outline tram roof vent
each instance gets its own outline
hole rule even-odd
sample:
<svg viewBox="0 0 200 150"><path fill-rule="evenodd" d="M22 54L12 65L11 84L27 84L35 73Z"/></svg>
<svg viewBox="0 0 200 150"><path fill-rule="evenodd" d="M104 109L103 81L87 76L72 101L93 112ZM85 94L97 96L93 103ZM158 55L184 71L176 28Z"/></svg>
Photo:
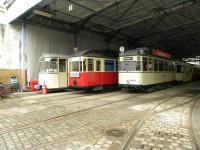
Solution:
<svg viewBox="0 0 200 150"><path fill-rule="evenodd" d="M130 49L132 50L127 50L123 53L120 53L120 56L137 55L150 55L151 51L149 48L145 47L140 47L142 48Z"/></svg>
<svg viewBox="0 0 200 150"><path fill-rule="evenodd" d="M118 52L117 51L107 50L83 50L85 51L81 51L74 55L76 56L80 56L93 57L102 57L117 58L118 56Z"/></svg>

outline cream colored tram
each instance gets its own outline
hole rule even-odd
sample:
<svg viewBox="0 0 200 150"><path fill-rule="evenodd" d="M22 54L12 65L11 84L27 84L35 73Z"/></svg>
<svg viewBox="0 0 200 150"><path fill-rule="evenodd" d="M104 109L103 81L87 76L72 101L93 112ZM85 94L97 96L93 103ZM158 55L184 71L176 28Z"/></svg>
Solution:
<svg viewBox="0 0 200 150"><path fill-rule="evenodd" d="M181 82L187 82L192 81L192 65L179 61L176 61L176 81Z"/></svg>
<svg viewBox="0 0 200 150"><path fill-rule="evenodd" d="M39 83L40 85L44 85L44 83L47 87L47 89L55 89L66 88L68 87L68 83L67 60L67 56L63 55L51 54L45 54L40 57L40 66L39 79Z"/></svg>
<svg viewBox="0 0 200 150"><path fill-rule="evenodd" d="M162 84L166 84L175 81L175 65L173 61L167 59L156 57L150 55L140 54L130 53L135 50L130 50L120 54L119 60L119 86L123 88L131 88L141 90L149 89L148 88L153 86L156 87Z"/></svg>

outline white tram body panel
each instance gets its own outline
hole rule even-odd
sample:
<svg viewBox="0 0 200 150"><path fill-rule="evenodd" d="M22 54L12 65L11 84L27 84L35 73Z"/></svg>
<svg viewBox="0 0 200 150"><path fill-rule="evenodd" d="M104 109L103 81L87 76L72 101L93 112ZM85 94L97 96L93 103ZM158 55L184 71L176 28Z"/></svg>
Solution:
<svg viewBox="0 0 200 150"><path fill-rule="evenodd" d="M54 54L46 54L42 56L41 55L40 61L40 65L39 80L39 84L42 85L46 85L48 89L52 89L67 88L68 86L68 81L67 60L67 56Z"/></svg>
<svg viewBox="0 0 200 150"><path fill-rule="evenodd" d="M46 84L49 89L55 88L59 88L59 74L57 73L50 73L52 74L48 73L41 73L43 72L39 73L39 84L41 85Z"/></svg>

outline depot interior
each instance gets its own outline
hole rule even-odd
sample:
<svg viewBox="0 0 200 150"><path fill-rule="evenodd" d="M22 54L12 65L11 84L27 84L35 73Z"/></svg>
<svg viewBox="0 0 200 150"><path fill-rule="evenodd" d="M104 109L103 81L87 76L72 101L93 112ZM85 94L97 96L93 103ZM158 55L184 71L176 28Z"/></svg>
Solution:
<svg viewBox="0 0 200 150"><path fill-rule="evenodd" d="M10 84L13 79L17 79L18 87L18 91L24 91L28 89L30 80L37 81L40 67L39 60L42 54L46 53L50 54L71 55L77 52L85 50L112 50L119 51L120 47L126 50L133 49L139 47L158 48L169 52L174 58L186 61L194 64L199 65L200 29L200 9L199 0L139 0L0 0L0 82L6 84Z"/></svg>

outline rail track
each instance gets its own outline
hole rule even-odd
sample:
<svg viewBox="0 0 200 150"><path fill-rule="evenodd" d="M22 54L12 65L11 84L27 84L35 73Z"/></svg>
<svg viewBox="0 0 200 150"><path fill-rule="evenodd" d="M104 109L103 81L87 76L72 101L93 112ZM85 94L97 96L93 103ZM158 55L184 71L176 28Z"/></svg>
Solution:
<svg viewBox="0 0 200 150"><path fill-rule="evenodd" d="M126 101L134 98L137 97L141 96L145 94L150 94L148 93L143 93L141 94L137 93L137 94L124 98L123 98L119 100L115 100L107 103L99 104L98 104L95 106L84 109L78 110L79 111L74 111L62 114L61 112L61 114L54 117L50 117L46 119L38 119L38 121L33 122L29 123L25 124L27 123L22 123L22 126L18 128L12 129L11 130L9 129L5 131L5 129L2 133L0 130L0 134L3 134L10 131L20 130L20 129L28 127L35 124L41 123L47 121L53 120L58 118L68 116L74 114L79 113L90 110L100 107L108 105L115 103L121 102L122 101ZM116 95L116 91L115 93L109 94L110 95L105 95L94 100L94 99L83 100L79 101L66 104L65 103L65 107L70 106L68 105L76 104L85 103L91 101L95 101L99 100L99 98L110 97L108 96ZM172 97L177 96L177 94L174 94L169 97ZM161 96L157 98L161 99L164 97ZM83 97L87 96L89 95L83 95ZM119 95L122 93L118 93L117 95ZM40 102L38 103L36 104L38 104L42 103ZM164 102L166 100L165 98ZM54 100L57 101L59 100ZM92 94L91 96L93 96ZM46 100L45 102L47 102Z"/></svg>
<svg viewBox="0 0 200 150"><path fill-rule="evenodd" d="M97 98L93 98L87 95L89 99L83 99L82 101L78 102L73 102L75 103L73 104L85 103L98 100L100 101L100 103L95 103L86 107L79 108L74 110L70 110L70 112L63 111L63 112L56 114L52 116L47 115L47 117L43 117L36 119L38 120L34 120L34 118L30 117L30 123L29 121L19 126L12 126L12 125L8 128L4 128L4 129L0 131L0 136L4 136L5 133L6 135L11 133L20 131L20 132L33 127L33 128L38 127L45 124L51 123L58 119L60 120L65 119L65 117L75 114L78 114L83 112L87 112L94 109L109 105L116 103L122 104L118 102L126 101L129 102L138 100L138 98L136 99L133 98L139 97L145 95L143 94L147 95L150 93L145 93L139 94L139 93L132 95L127 95L126 98L115 99L109 100L109 99L104 101L103 98L106 97L110 97L113 95L117 95L121 94L121 92L115 93L117 92L114 93L101 95ZM181 96L181 94L174 93L172 94L165 94L161 96L156 97L153 101L156 102L154 101L161 102L157 105L160 105L165 102L168 101L169 101L167 98L168 95L171 99L172 98L175 96ZM53 141L49 143L45 143L48 145L50 144L59 142L61 140L57 141L59 140L55 141ZM39 148L45 145L38 145L38 148L37 146L30 149L32 149ZM67 105L63 107L67 107L68 105L72 105L73 103L68 103L70 104L65 104ZM189 90L184 88L182 91ZM45 111L52 111L51 109L47 110ZM80 105L74 105L76 107ZM101 98L102 101L99 100ZM148 99L148 96L144 96L147 97ZM71 98L72 100L74 99L72 98ZM47 102L46 99L45 102ZM93 96L95 95L90 95Z"/></svg>
<svg viewBox="0 0 200 150"><path fill-rule="evenodd" d="M58 96L54 96L52 96L49 100L48 97L42 97L29 99L23 100L25 99L18 101L14 101L14 103L18 104L25 101L27 102L28 101L35 101L37 102L25 103L24 102L23 106L32 105L39 104L48 103L46 102L51 102L51 103L56 101L60 101L72 99L87 97L91 97L94 95L90 95L93 93L87 93L83 92L79 93L75 93L75 94L79 94L77 95L74 96L74 95L67 97L62 98L58 98ZM101 96L97 98L102 98L115 95L119 95L122 93L116 92L112 92L113 93L109 94L110 93L102 94L99 93L95 94ZM9 104L13 105L13 100L11 104L11 102L6 102L1 104L3 105L0 106L11 105ZM82 101L85 102L89 100L81 100L81 101L69 103L69 105L72 104L81 103ZM80 93L82 95L79 95ZM59 97L63 97L61 96L59 96ZM73 94L74 94L74 93L70 93ZM54 98L56 99L53 99Z"/></svg>
<svg viewBox="0 0 200 150"><path fill-rule="evenodd" d="M193 113L192 113L196 104L198 101L196 100L192 105L190 109L189 124L190 133L191 139L196 150L200 150L200 145L199 145L197 140L195 136L195 132L193 128L193 120L192 119Z"/></svg>
<svg viewBox="0 0 200 150"><path fill-rule="evenodd" d="M192 98L192 99L177 105L167 108L162 110L156 111L156 108L160 107L163 104L168 102L172 100L172 97L171 97L167 100L165 100L160 103L152 108L146 116L139 122L137 124L135 128L133 128L130 134L124 143L120 148L120 150L126 150L130 149L130 147L134 140L136 136L136 135L138 132L142 127L147 120L152 117L156 114L161 113L166 111L171 110L178 107L188 104L193 102L193 104L190 111L189 121L190 127L190 135L193 143L196 149L197 150L199 150L200 148L199 148L196 140L194 136L194 132L192 128L192 119L191 121L192 115L192 109L197 101L197 98L199 98L199 96L194 96L194 98Z"/></svg>
<svg viewBox="0 0 200 150"><path fill-rule="evenodd" d="M62 117L70 116L70 115L79 113L94 109L108 105L109 105L120 102L128 100L133 98L138 97L142 95L145 95L143 94L136 94L136 95L125 98L119 100L113 101L106 103L100 104L89 108L83 109L76 111L64 114L49 118L37 121L33 122L35 123L26 124L18 128L13 129L4 131L2 132L0 132L0 135L10 132L12 132L27 128L33 125L34 125L48 121L54 120Z"/></svg>

